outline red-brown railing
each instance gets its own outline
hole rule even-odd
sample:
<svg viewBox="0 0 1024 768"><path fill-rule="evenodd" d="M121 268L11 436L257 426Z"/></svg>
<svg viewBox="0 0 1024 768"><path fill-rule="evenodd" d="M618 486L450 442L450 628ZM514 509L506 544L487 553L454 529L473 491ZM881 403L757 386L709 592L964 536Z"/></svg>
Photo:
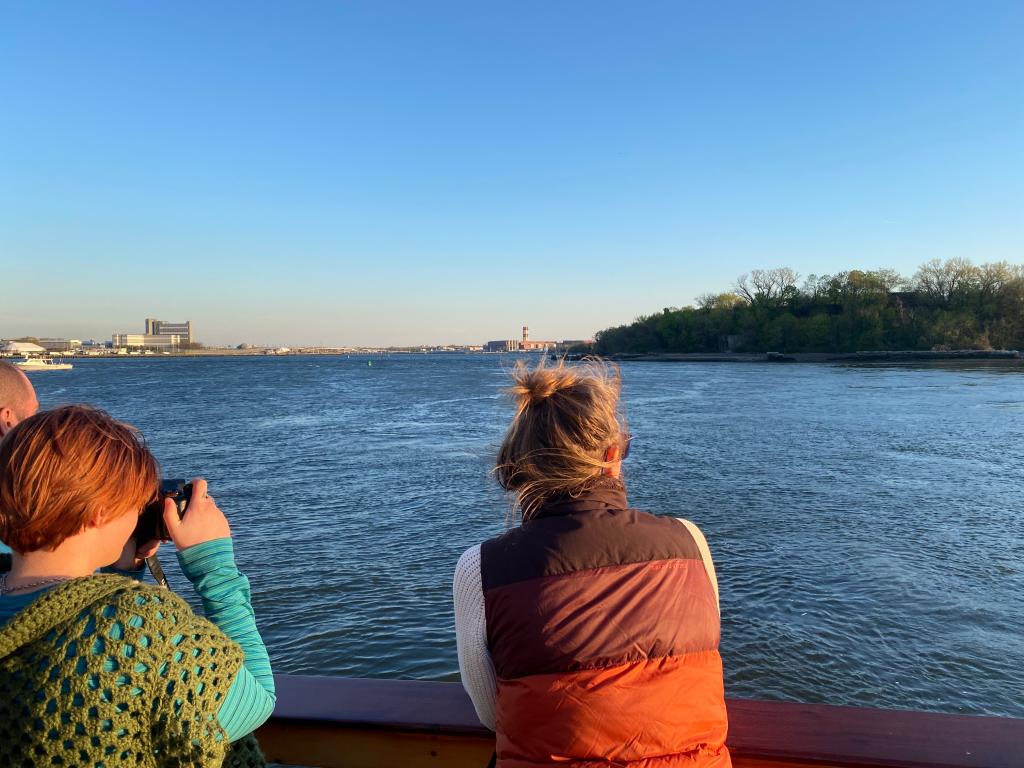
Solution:
<svg viewBox="0 0 1024 768"><path fill-rule="evenodd" d="M258 733L267 757L278 762L334 768L416 768L420 766L484 768L494 748L493 734L480 725L460 684L369 679L290 676L277 676L278 704L273 717ZM834 768L1022 768L1024 764L1024 720L778 702L732 700L728 702L730 721L729 744L736 768L780 768L811 765Z"/></svg>

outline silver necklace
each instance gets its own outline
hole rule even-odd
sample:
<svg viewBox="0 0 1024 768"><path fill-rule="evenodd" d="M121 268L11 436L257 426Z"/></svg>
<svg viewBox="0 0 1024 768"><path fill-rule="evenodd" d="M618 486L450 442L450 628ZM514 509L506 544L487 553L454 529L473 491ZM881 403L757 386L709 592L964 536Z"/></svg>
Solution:
<svg viewBox="0 0 1024 768"><path fill-rule="evenodd" d="M43 586L49 584L69 580L73 578L69 576L61 576L44 579L15 587L7 587L8 573L0 574L0 595L10 594L16 592L23 591L35 587Z"/></svg>

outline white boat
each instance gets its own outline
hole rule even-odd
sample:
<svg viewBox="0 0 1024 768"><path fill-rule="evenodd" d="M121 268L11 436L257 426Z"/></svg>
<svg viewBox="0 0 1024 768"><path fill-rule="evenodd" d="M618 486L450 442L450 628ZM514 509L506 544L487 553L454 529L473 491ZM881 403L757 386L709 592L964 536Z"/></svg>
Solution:
<svg viewBox="0 0 1024 768"><path fill-rule="evenodd" d="M70 363L56 361L46 358L30 357L22 360L16 361L13 364L20 369L26 372L65 370L71 370L74 366Z"/></svg>

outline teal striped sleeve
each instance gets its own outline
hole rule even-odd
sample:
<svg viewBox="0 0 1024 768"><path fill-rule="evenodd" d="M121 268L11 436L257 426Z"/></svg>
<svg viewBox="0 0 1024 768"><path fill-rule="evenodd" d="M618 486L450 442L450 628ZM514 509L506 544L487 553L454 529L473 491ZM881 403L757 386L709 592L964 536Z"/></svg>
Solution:
<svg viewBox="0 0 1024 768"><path fill-rule="evenodd" d="M232 539L225 537L193 546L177 553L181 570L193 585L202 601L205 615L244 651L244 665L233 682L218 714L218 720L232 741L251 732L270 716L276 700L274 681L268 653L257 628L250 600L249 581L235 566Z"/></svg>

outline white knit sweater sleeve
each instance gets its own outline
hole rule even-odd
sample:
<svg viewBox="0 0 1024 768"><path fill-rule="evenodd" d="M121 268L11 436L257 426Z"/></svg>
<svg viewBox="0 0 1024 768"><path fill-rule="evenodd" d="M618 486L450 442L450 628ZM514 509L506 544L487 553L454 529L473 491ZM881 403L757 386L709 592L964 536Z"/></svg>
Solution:
<svg viewBox="0 0 1024 768"><path fill-rule="evenodd" d="M497 680L494 666L487 647L485 606L482 585L480 551L480 545L475 545L462 554L456 566L453 587L457 650L460 672L463 685L470 697L480 722L491 730L495 730Z"/></svg>
<svg viewBox="0 0 1024 768"><path fill-rule="evenodd" d="M698 527L690 521L683 518L675 518L680 522L684 524L693 537L701 554L704 566L714 591L720 614L719 590L716 573L710 550L705 537Z"/></svg>

